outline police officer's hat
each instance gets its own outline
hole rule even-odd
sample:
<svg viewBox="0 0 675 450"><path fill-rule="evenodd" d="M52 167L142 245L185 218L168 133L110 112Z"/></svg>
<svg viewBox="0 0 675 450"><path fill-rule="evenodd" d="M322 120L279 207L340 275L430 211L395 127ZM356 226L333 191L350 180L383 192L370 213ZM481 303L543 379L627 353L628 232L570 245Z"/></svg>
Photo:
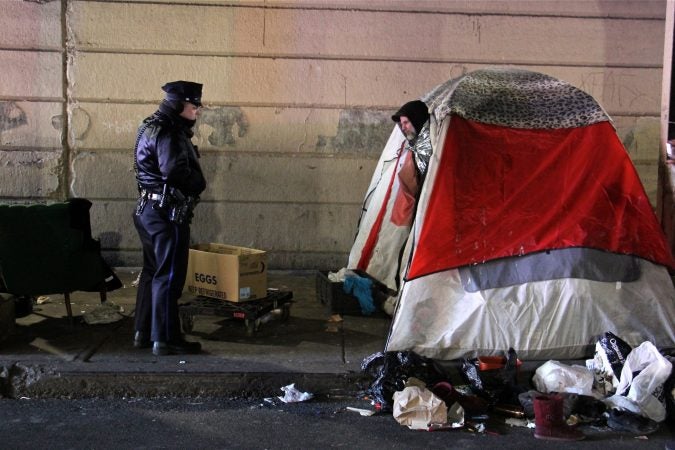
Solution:
<svg viewBox="0 0 675 450"><path fill-rule="evenodd" d="M197 106L202 106L201 100L202 92L202 84L188 81L172 81L162 86L162 90L166 93L166 100L172 100L183 101L191 103Z"/></svg>

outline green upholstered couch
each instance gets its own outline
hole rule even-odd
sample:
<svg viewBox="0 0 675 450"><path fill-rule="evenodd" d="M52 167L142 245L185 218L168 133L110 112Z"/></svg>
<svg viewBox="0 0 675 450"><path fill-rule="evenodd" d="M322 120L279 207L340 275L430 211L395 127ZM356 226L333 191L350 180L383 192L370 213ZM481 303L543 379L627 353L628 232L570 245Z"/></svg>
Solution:
<svg viewBox="0 0 675 450"><path fill-rule="evenodd" d="M103 259L100 252L100 243L91 236L89 213L91 201L80 198L75 198L62 203L23 205L0 205L0 292L6 292L19 296L33 296L53 294L65 294L68 317L72 320L69 293L76 291L101 292L101 302L106 301L106 292L121 287L121 282Z"/></svg>

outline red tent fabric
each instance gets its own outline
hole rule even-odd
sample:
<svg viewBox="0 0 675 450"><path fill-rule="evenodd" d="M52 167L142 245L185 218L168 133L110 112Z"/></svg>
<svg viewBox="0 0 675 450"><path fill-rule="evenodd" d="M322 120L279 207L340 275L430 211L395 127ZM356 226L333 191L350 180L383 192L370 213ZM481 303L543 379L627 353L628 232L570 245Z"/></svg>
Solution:
<svg viewBox="0 0 675 450"><path fill-rule="evenodd" d="M554 129L522 129L484 124L452 115L438 171L442 175L436 178L406 279L411 279L460 266L550 249L587 247L638 256L675 270L675 262L637 174L612 125L606 121L582 127Z"/></svg>

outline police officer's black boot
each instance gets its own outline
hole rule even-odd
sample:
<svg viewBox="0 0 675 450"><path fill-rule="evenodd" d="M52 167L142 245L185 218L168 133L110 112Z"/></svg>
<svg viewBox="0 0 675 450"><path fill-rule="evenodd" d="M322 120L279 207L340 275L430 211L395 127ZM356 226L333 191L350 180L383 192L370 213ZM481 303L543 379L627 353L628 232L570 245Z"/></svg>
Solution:
<svg viewBox="0 0 675 450"><path fill-rule="evenodd" d="M153 347L153 355L160 356L171 354L198 354L201 350L201 344L198 342L191 342L180 339L166 342L154 342Z"/></svg>
<svg viewBox="0 0 675 450"><path fill-rule="evenodd" d="M168 355L169 353L168 349L165 342L160 342L158 341L153 343L152 352L153 354L157 356L161 356Z"/></svg>
<svg viewBox="0 0 675 450"><path fill-rule="evenodd" d="M148 348L152 346L152 342L148 333L140 331L136 331L134 336L133 345L136 348Z"/></svg>

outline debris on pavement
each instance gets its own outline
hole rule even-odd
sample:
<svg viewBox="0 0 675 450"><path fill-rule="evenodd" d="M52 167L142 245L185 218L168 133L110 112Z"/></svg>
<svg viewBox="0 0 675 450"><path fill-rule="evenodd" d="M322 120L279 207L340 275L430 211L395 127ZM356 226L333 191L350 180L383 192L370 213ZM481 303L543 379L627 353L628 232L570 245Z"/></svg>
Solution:
<svg viewBox="0 0 675 450"><path fill-rule="evenodd" d="M122 314L124 312L124 308L115 304L109 300L99 305L91 311L83 314L83 318L86 323L90 325L97 324L104 324L116 322L124 318Z"/></svg>
<svg viewBox="0 0 675 450"><path fill-rule="evenodd" d="M141 272L139 272L136 278L131 282L131 286L134 287L138 287L140 280L141 276Z"/></svg>
<svg viewBox="0 0 675 450"><path fill-rule="evenodd" d="M481 368L478 358L464 360L459 371L468 385L453 385L446 370L434 360L411 351L380 352L366 357L361 364L362 371L372 377L370 386L364 391L377 411L390 412L396 421L415 430L438 431L460 429L475 433L502 434L486 430L498 423L509 426L534 429L534 437L539 439L578 440L586 437L580 428L584 425L603 432L632 433L637 440L658 430L675 403L675 375L672 370L673 357L665 357L650 341L632 348L618 337L608 332L603 334L598 342L594 359L586 361L586 366L564 364L551 360L540 365L532 378L521 384L518 375L520 363L513 349L505 352L504 363L500 368ZM447 408L440 412L440 404Z"/></svg>
<svg viewBox="0 0 675 450"><path fill-rule="evenodd" d="M512 418L508 418L504 421L506 425L518 427L535 428L535 424L534 422L527 419L515 418L510 417Z"/></svg>
<svg viewBox="0 0 675 450"><path fill-rule="evenodd" d="M395 392L393 396L393 416L400 424L415 430L427 430L430 423L441 424L447 423L448 410L445 402L432 393L430 390L419 386L407 386L401 391Z"/></svg>
<svg viewBox="0 0 675 450"><path fill-rule="evenodd" d="M285 403L302 402L313 398L313 394L306 392L302 392L296 388L294 383L291 384L280 388L284 392L284 396L278 396L278 398Z"/></svg>
<svg viewBox="0 0 675 450"><path fill-rule="evenodd" d="M585 395L591 395L594 379L593 372L586 367L578 365L567 365L551 359L536 369L533 379L534 386L539 392L546 393L556 392L557 393L567 392Z"/></svg>
<svg viewBox="0 0 675 450"><path fill-rule="evenodd" d="M359 413L362 416L370 416L374 415L377 411L360 408L350 407L346 407L346 410Z"/></svg>
<svg viewBox="0 0 675 450"><path fill-rule="evenodd" d="M344 320L340 314L332 314L329 318L326 323L326 327L325 331L328 332L339 332L342 326L343 320Z"/></svg>

